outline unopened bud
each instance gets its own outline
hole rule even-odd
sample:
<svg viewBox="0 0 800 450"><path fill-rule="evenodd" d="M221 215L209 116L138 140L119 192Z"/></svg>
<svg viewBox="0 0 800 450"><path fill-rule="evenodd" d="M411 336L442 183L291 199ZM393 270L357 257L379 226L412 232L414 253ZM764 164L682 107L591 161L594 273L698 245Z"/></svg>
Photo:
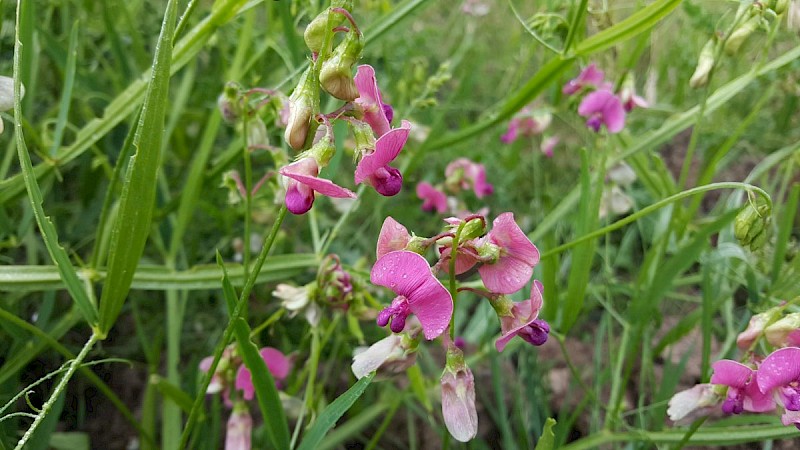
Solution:
<svg viewBox="0 0 800 450"><path fill-rule="evenodd" d="M755 15L749 18L732 32L725 43L724 51L730 55L735 55L744 43L758 27L760 22L760 16Z"/></svg>
<svg viewBox="0 0 800 450"><path fill-rule="evenodd" d="M259 116L253 119L247 121L247 143L249 148L263 148L269 146L269 141L266 126L262 119Z"/></svg>
<svg viewBox="0 0 800 450"><path fill-rule="evenodd" d="M317 53L321 51L326 32L336 27L341 24L344 18L338 14L330 14L330 8L327 8L320 13L309 23L304 32L304 40L307 46L312 52ZM343 8L348 10L352 10L352 0L334 0L330 3L332 8Z"/></svg>
<svg viewBox="0 0 800 450"><path fill-rule="evenodd" d="M763 204L756 207L750 205L744 208L737 216L734 225L734 235L742 246L749 246L751 250L756 250L762 246L766 241L767 234L771 211L768 205Z"/></svg>
<svg viewBox="0 0 800 450"><path fill-rule="evenodd" d="M773 10L777 14L783 14L788 9L790 2L790 0L777 0L774 5Z"/></svg>
<svg viewBox="0 0 800 450"><path fill-rule="evenodd" d="M302 149L305 145L313 117L319 109L319 91L313 76L309 75L313 73L313 65L311 65L303 74L290 98L290 112L284 137L287 143L293 148L297 150Z"/></svg>
<svg viewBox="0 0 800 450"><path fill-rule="evenodd" d="M781 319L766 327L764 331L766 339L771 345L778 347L786 347L784 346L795 344L797 334L800 333L800 313L790 313ZM790 339L793 335L795 339Z"/></svg>
<svg viewBox="0 0 800 450"><path fill-rule="evenodd" d="M358 98L359 94L354 81L352 73L352 69L354 65L360 58L363 47L363 41L361 36L356 30L351 30L345 39L334 50L330 58L324 62L320 71L319 80L322 87L330 94L339 99L346 101L352 101Z"/></svg>
<svg viewBox="0 0 800 450"><path fill-rule="evenodd" d="M715 64L714 53L716 42L714 38L712 38L705 44L700 53L696 68L690 80L690 86L693 88L698 88L704 86L708 83L708 77Z"/></svg>
<svg viewBox="0 0 800 450"><path fill-rule="evenodd" d="M241 100L239 94L239 85L234 82L227 82L223 91L218 98L217 103L218 108L224 121L229 124L232 124L237 122L241 116L242 110Z"/></svg>
<svg viewBox="0 0 800 450"><path fill-rule="evenodd" d="M462 242L480 237L486 233L486 221L481 217L476 216L467 221L462 230L460 240Z"/></svg>

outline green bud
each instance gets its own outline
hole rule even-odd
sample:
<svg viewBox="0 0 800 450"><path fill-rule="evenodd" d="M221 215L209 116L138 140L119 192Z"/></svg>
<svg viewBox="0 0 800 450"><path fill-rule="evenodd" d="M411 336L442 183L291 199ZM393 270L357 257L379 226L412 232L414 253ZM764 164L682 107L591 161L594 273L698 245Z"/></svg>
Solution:
<svg viewBox="0 0 800 450"><path fill-rule="evenodd" d="M419 254L424 256L425 252L426 252L429 245L426 243L427 239L417 236L412 236L411 240L407 243L405 250L411 251Z"/></svg>
<svg viewBox="0 0 800 450"><path fill-rule="evenodd" d="M219 110L224 121L229 124L237 123L242 113L242 103L239 95L240 89L239 85L234 82L227 82L222 94L218 97L217 104Z"/></svg>
<svg viewBox="0 0 800 450"><path fill-rule="evenodd" d="M262 119L259 117L247 121L247 141L248 147L262 148L269 145L269 141L266 126Z"/></svg>
<svg viewBox="0 0 800 450"><path fill-rule="evenodd" d="M481 246L476 248L481 259L485 262L489 264L495 263L499 259L501 250L498 246L490 242L486 242Z"/></svg>
<svg viewBox="0 0 800 450"><path fill-rule="evenodd" d="M708 77L715 64L714 53L716 42L715 38L712 38L705 44L700 53L696 68L690 80L690 86L693 88L698 88L704 86L708 83Z"/></svg>
<svg viewBox="0 0 800 450"><path fill-rule="evenodd" d="M335 97L345 101L354 101L359 95L353 79L352 69L356 62L360 59L363 48L363 41L361 35L354 30L351 30L345 39L334 50L332 55L322 65L319 76L319 80L322 88Z"/></svg>
<svg viewBox="0 0 800 450"><path fill-rule="evenodd" d="M764 330L766 340L772 345L778 347L783 347L787 345L787 339L790 333L800 330L800 313L791 313L768 326Z"/></svg>
<svg viewBox="0 0 800 450"><path fill-rule="evenodd" d="M753 250L760 247L766 240L767 225L769 224L771 211L768 205L763 204L756 207L749 205L744 208L737 216L734 223L734 235L742 246L750 246Z"/></svg>
<svg viewBox="0 0 800 450"><path fill-rule="evenodd" d="M307 26L304 32L304 41L311 52L318 53L321 51L323 44L330 16L330 27L332 28L337 26L342 22L342 17L337 14L329 14L329 9L326 9L318 14Z"/></svg>
<svg viewBox="0 0 800 450"><path fill-rule="evenodd" d="M730 55L735 55L744 43L758 27L760 22L760 16L756 15L748 19L733 31L725 43L724 51Z"/></svg>
<svg viewBox="0 0 800 450"><path fill-rule="evenodd" d="M790 3L790 0L777 0L775 3L774 7L772 8L775 13L780 15L787 11Z"/></svg>
<svg viewBox="0 0 800 450"><path fill-rule="evenodd" d="M462 242L480 237L486 233L486 222L480 217L475 217L468 221L464 226L461 233L460 240Z"/></svg>
<svg viewBox="0 0 800 450"><path fill-rule="evenodd" d="M749 247L750 251L755 251L761 248L766 243L767 237L767 230L764 230L759 234L750 242Z"/></svg>

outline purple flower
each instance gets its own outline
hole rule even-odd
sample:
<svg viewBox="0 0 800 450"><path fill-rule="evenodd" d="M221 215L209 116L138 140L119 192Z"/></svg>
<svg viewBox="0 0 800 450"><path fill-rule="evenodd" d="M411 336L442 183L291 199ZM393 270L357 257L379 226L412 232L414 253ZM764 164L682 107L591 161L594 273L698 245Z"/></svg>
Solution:
<svg viewBox="0 0 800 450"><path fill-rule="evenodd" d="M360 65L357 69L357 73L354 79L359 96L355 101L356 105L361 107L363 114L363 120L369 124L377 136L382 136L390 131L393 112L391 106L382 102L382 95L377 85L374 69L368 65Z"/></svg>
<svg viewBox="0 0 800 450"><path fill-rule="evenodd" d="M331 197L340 198L355 198L356 194L345 188L341 187L326 179L318 178L319 168L317 161L312 157L306 157L280 169L280 174L289 178L286 188L285 202L288 210L294 214L303 214L311 208L315 199L314 192Z"/></svg>
<svg viewBox="0 0 800 450"><path fill-rule="evenodd" d="M785 409L782 419L784 425L794 424L800 430L800 347L787 347L775 351L766 357L760 366L756 378L756 382L761 393L768 396L774 393Z"/></svg>
<svg viewBox="0 0 800 450"><path fill-rule="evenodd" d="M571 80L563 87L562 92L567 95L572 95L584 88L586 86L599 86L602 84L604 77L604 73L596 67L596 66L593 62L581 72L577 78Z"/></svg>
<svg viewBox="0 0 800 450"><path fill-rule="evenodd" d="M501 336L496 342L496 347L497 351L502 352L510 340L517 336L529 343L536 346L544 344L547 340L550 329L549 324L543 320L538 318L539 312L543 304L543 286L537 279L533 283L529 300L521 302L514 303L508 314L500 316L501 326Z"/></svg>
<svg viewBox="0 0 800 450"><path fill-rule="evenodd" d="M447 197L444 192L437 189L427 182L419 182L416 187L416 191L417 197L423 200L423 203L421 207L424 211L435 211L440 214L447 211Z"/></svg>
<svg viewBox="0 0 800 450"><path fill-rule="evenodd" d="M510 294L520 290L529 280L533 272L533 268L539 261L539 251L515 222L513 213L508 212L500 215L494 220L492 229L477 247L480 254L488 256L488 261L477 269L487 289L493 293Z"/></svg>
<svg viewBox="0 0 800 450"><path fill-rule="evenodd" d="M287 377L290 370L291 364L286 356L277 349L269 347L265 347L260 350L260 354L272 376L278 385ZM236 389L241 390L244 400L252 400L254 397L255 389L252 380L252 376L250 371L245 365L241 365L236 375L235 385Z"/></svg>
<svg viewBox="0 0 800 450"><path fill-rule="evenodd" d="M426 339L431 340L442 334L449 324L453 310L452 298L448 290L434 277L426 260L417 253L402 250L391 252L378 259L371 271L370 279L373 284L390 288L397 294L390 306L382 310L378 316L377 322L382 328L391 322L390 329L397 334L404 329L406 320L409 314L415 314L420 322Z"/></svg>
<svg viewBox="0 0 800 450"><path fill-rule="evenodd" d="M587 117L587 126L598 132L603 124L610 133L618 133L624 128L625 122L625 111L620 100L614 93L609 90L602 89L589 93L582 101L578 109L578 113L582 116Z"/></svg>
<svg viewBox="0 0 800 450"><path fill-rule="evenodd" d="M410 122L403 120L400 128L389 130L375 141L374 151L364 154L357 166L355 173L355 183L359 184L366 181L375 188L378 193L385 196L393 196L401 190L402 184L402 175L399 170L389 165L398 155L406 143L411 126Z"/></svg>
<svg viewBox="0 0 800 450"><path fill-rule="evenodd" d="M712 365L714 372L711 378L710 383L725 385L729 387L726 400L723 402L722 409L726 414L739 414L744 411L755 412L766 412L775 408L774 402L770 396L762 393L756 382L756 371L745 365L731 360L719 360Z"/></svg>

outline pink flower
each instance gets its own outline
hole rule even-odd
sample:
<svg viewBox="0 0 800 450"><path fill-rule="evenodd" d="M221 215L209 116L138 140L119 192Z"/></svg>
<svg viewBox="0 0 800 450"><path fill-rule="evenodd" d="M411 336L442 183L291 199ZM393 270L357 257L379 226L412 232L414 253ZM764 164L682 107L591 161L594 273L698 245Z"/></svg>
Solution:
<svg viewBox="0 0 800 450"><path fill-rule="evenodd" d="M768 396L774 393L785 409L782 421L784 425L794 424L800 430L800 347L787 347L775 351L766 357L761 364L755 377L760 392Z"/></svg>
<svg viewBox="0 0 800 450"><path fill-rule="evenodd" d="M571 80L563 87L562 92L567 95L571 95L576 93L586 86L599 86L602 84L604 77L604 73L596 67L596 66L593 62L581 72L577 78Z"/></svg>
<svg viewBox="0 0 800 450"><path fill-rule="evenodd" d="M623 107L626 112L630 112L634 107L647 108L649 105L647 101L642 97L636 94L632 88L623 88L620 93L620 100L622 103Z"/></svg>
<svg viewBox="0 0 800 450"><path fill-rule="evenodd" d="M496 342L496 348L499 352L503 351L508 342L516 336L520 337L527 342L533 345L538 346L544 344L547 340L550 329L549 325L543 319L538 319L538 315L543 303L543 285L536 279L532 286L530 299L526 301L514 303L510 311L509 315L500 316L501 326L501 336Z"/></svg>
<svg viewBox="0 0 800 450"><path fill-rule="evenodd" d="M423 200L422 209L425 211L435 211L441 214L447 211L447 197L444 192L437 189L427 182L419 182L416 187L416 193L418 197Z"/></svg>
<svg viewBox="0 0 800 450"><path fill-rule="evenodd" d="M610 133L618 133L624 128L625 122L625 111L619 98L609 90L602 89L590 93L584 97L578 109L578 113L582 116L587 117L587 126L598 132L604 124Z"/></svg>
<svg viewBox="0 0 800 450"><path fill-rule="evenodd" d="M409 314L415 314L420 322L426 339L431 340L442 334L449 324L453 310L452 298L448 290L434 277L426 260L418 254L410 251L393 251L380 258L372 268L370 278L373 284L390 288L397 294L391 305L380 312L377 319L378 326L384 327L391 321L390 329L396 333L402 332Z"/></svg>
<svg viewBox="0 0 800 450"><path fill-rule="evenodd" d="M402 184L402 176L399 170L388 165L399 155L407 140L411 125L407 120L403 120L400 128L393 129L380 136L375 143L374 151L364 154L357 166L355 173L355 183L359 184L366 181L375 188L378 193L385 196L393 196L401 190Z"/></svg>
<svg viewBox="0 0 800 450"><path fill-rule="evenodd" d="M472 439L477 435L478 421L475 405L475 388L473 374L464 361L463 352L452 345L448 350L447 357L447 364L441 378L442 406L442 411L446 427L452 436L460 442L466 442Z"/></svg>
<svg viewBox="0 0 800 450"><path fill-rule="evenodd" d="M541 144L541 152L549 158L553 156L553 151L556 146L560 142L560 138L556 136L552 136L544 139Z"/></svg>
<svg viewBox="0 0 800 450"><path fill-rule="evenodd" d="M235 407L228 420L225 441L225 450L250 450L252 441L252 419L246 405L241 404Z"/></svg>
<svg viewBox="0 0 800 450"><path fill-rule="evenodd" d="M487 289L494 293L511 294L522 288L529 280L533 272L533 268L539 261L539 251L514 221L513 213L508 212L500 215L494 220L492 229L477 247L482 256L486 253L489 260L477 269Z"/></svg>
<svg viewBox="0 0 800 450"><path fill-rule="evenodd" d="M289 372L291 365L289 361L279 350L269 347L265 347L260 350L260 354L276 383L277 386L285 379ZM250 371L245 365L241 365L237 373L235 383L235 388L241 391L245 400L252 400L254 397L255 389L252 382L252 376Z"/></svg>
<svg viewBox="0 0 800 450"><path fill-rule="evenodd" d="M541 134L550 124L552 120L552 116L550 112L542 109L533 112L530 107L525 107L510 120L506 133L501 136L501 141L506 144L510 144L522 136L530 137L534 135Z"/></svg>
<svg viewBox="0 0 800 450"><path fill-rule="evenodd" d="M465 190L472 188L475 194L478 198L482 198L493 193L493 186L486 181L486 172L483 164L476 163L466 158L458 158L448 164L445 170L445 174L448 179L448 183L457 184L460 188Z"/></svg>
<svg viewBox="0 0 800 450"><path fill-rule="evenodd" d="M212 394L220 392L224 389L224 380L220 375L218 371L213 374L210 382L206 391L207 394ZM213 356L209 356L204 358L203 358L199 364L199 369L203 372L207 373L210 368L213 361Z"/></svg>
<svg viewBox="0 0 800 450"><path fill-rule="evenodd" d="M313 205L315 191L330 197L341 198L355 198L356 194L345 188L341 187L326 179L318 178L319 168L317 161L312 157L305 157L280 169L280 174L289 178L285 200L288 210L294 214L305 214Z"/></svg>
<svg viewBox="0 0 800 450"><path fill-rule="evenodd" d="M355 355L352 362L351 369L356 377L360 379L372 372L382 368L392 373L398 373L404 371L415 363L416 359L416 346L413 339L408 338L404 335L394 333L375 343L367 349ZM417 333L419 329L417 326Z"/></svg>
<svg viewBox="0 0 800 450"><path fill-rule="evenodd" d="M766 412L775 408L774 402L770 396L762 393L756 383L756 371L745 365L731 360L719 360L712 365L714 372L711 378L710 383L725 385L729 387L726 400L723 402L722 409L726 414L739 414L744 411L755 412Z"/></svg>
<svg viewBox="0 0 800 450"><path fill-rule="evenodd" d="M387 216L383 223L378 237L376 253L378 259L390 252L400 250L404 250L411 240L411 236L406 228L391 217Z"/></svg>
<svg viewBox="0 0 800 450"><path fill-rule="evenodd" d="M674 422L685 420L693 420L698 417L706 414L710 412L710 408L718 404L720 399L715 391L714 386L710 384L699 384L687 390L676 393L669 401L667 412L670 419Z"/></svg>
<svg viewBox="0 0 800 450"><path fill-rule="evenodd" d="M369 124L377 136L382 136L390 131L390 124L393 118L393 111L391 106L382 102L382 96L377 84L374 69L368 65L359 65L357 71L357 73L354 79L356 87L359 93L359 97L355 100L355 104L361 107L363 114L363 120Z"/></svg>

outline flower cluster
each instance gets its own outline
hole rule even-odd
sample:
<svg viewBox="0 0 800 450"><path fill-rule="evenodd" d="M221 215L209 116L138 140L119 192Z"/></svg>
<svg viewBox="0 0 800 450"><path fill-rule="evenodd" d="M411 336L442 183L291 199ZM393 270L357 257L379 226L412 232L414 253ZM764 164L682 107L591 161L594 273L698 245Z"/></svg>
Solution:
<svg viewBox="0 0 800 450"><path fill-rule="evenodd" d="M587 118L586 125L597 133L604 126L611 133L621 132L625 125L626 113L631 111L635 107L647 107L647 102L635 93L633 80L630 76L626 77L619 92L614 93L612 83L605 81L605 74L597 68L595 64L590 64L575 78L569 81L562 89L563 94L570 96L577 94L584 95L579 105L578 110L579 115Z"/></svg>
<svg viewBox="0 0 800 450"><path fill-rule="evenodd" d="M737 339L737 345L748 352L749 358L746 364L731 360L720 360L711 365L714 371L709 384L701 384L673 396L668 411L670 418L676 421L707 413L710 408L721 403L721 409L726 414L740 414L744 412L763 413L774 411L779 405L783 410L782 421L784 425L794 425L800 430L800 313L782 314L783 307L778 307L752 317L748 327ZM765 357L754 355L751 351L762 337L771 345L778 348Z"/></svg>
<svg viewBox="0 0 800 450"><path fill-rule="evenodd" d="M236 353L233 346L226 348L211 380L206 393L211 394L222 393L225 405L233 409L228 421L225 445L225 450L249 450L251 446L252 422L247 401L254 399L255 391L250 370L244 365L242 359ZM260 354L272 376L279 388L291 370L291 364L288 358L278 350L271 347L265 347L260 350ZM200 362L199 367L202 372L207 372L212 364L214 358L210 356L205 358Z"/></svg>
<svg viewBox="0 0 800 450"><path fill-rule="evenodd" d="M539 261L539 251L516 224L512 213L504 213L496 218L491 229L487 233L485 217L476 215L462 219L448 218L442 233L430 238L415 236L391 217L385 218L377 243L377 260L370 273L371 283L394 291L395 297L377 316L378 326L388 326L393 333L405 333L400 336L393 334L355 356L352 368L355 375L359 378L374 370L401 371L413 364L420 337L432 340L442 335L447 352L447 360L441 379L443 416L448 430L458 441L468 441L477 434L474 378L464 359L463 351L453 338L454 292L450 292L435 275L441 273L463 274L475 266L486 289L461 288L457 291L470 291L489 300L499 319L502 334L495 342L499 352L516 336L533 345L542 345L547 339L550 329L548 324L537 316L543 304L543 286L537 280L532 283L530 298L521 302L514 302L506 296L520 291L530 281L534 267ZM432 267L423 255L432 247L438 250L438 260Z"/></svg>
<svg viewBox="0 0 800 450"><path fill-rule="evenodd" d="M456 195L463 191L473 191L476 197L480 199L493 193L495 188L486 180L486 170L483 164L476 163L466 158L459 158L446 165L444 183L436 186L424 181L417 184L416 191L417 197L423 200L422 209L426 211L435 211L440 214L448 211L461 217L470 215L458 201L457 197L448 197L447 192Z"/></svg>

